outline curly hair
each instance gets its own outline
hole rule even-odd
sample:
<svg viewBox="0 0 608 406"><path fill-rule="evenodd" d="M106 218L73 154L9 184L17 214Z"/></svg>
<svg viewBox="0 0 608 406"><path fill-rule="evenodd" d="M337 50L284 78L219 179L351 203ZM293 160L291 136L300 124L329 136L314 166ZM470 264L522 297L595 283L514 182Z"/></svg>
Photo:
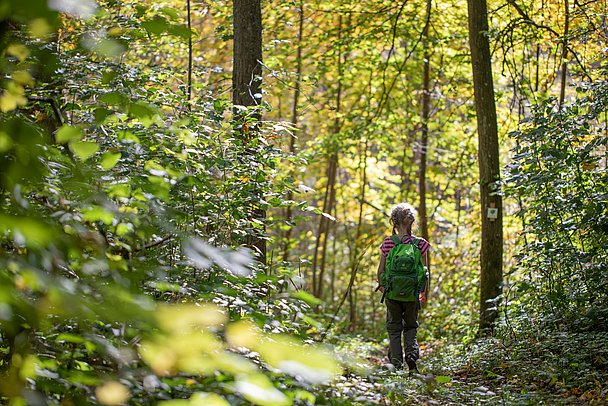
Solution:
<svg viewBox="0 0 608 406"><path fill-rule="evenodd" d="M411 222L414 223L417 214L415 209L410 204L404 203L399 203L392 208L390 216L390 220L393 226L393 231L394 233L397 226L404 223L407 218L411 218Z"/></svg>

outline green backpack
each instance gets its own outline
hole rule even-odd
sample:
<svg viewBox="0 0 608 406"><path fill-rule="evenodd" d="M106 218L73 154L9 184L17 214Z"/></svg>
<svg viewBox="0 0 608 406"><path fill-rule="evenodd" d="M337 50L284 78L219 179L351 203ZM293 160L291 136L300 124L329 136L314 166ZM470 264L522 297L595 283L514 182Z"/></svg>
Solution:
<svg viewBox="0 0 608 406"><path fill-rule="evenodd" d="M413 237L411 242L407 244L402 242L398 236L392 235L392 239L395 245L387 255L386 262L385 271L382 276L382 284L385 289L385 293L387 298L399 301L410 302L418 301L418 294L426 288L427 280L426 270L422 262L422 256L418 246L420 239Z"/></svg>

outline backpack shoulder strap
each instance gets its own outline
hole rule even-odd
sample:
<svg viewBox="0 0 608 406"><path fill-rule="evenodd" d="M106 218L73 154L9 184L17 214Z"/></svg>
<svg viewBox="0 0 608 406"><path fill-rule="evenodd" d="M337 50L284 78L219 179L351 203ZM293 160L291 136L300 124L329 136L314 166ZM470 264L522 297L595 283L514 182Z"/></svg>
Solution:
<svg viewBox="0 0 608 406"><path fill-rule="evenodd" d="M401 244L402 242L398 235L392 235L391 238L393 242L394 242L396 246L397 245Z"/></svg>

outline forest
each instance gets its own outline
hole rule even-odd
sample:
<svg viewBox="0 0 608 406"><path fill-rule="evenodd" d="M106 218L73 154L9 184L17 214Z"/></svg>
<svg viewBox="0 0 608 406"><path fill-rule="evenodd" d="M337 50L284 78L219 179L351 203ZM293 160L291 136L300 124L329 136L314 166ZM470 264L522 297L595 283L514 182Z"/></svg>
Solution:
<svg viewBox="0 0 608 406"><path fill-rule="evenodd" d="M232 0L0 0L0 401L8 405L166 405L608 405L608 2L604 0ZM417 372L390 362L386 301L378 283L379 264L385 264L380 244L394 233L390 210L400 202L415 208L412 234L431 243L425 257L429 280L419 312Z"/></svg>

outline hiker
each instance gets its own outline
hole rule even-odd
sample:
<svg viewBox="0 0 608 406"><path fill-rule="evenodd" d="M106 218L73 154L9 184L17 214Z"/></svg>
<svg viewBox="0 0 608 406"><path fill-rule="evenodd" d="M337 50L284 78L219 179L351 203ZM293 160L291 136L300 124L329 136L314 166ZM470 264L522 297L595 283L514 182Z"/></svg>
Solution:
<svg viewBox="0 0 608 406"><path fill-rule="evenodd" d="M389 362L398 369L403 368L403 357L402 334L404 338L405 356L405 362L411 372L418 372L416 365L419 355L419 349L416 337L418 324L417 320L421 302L425 302L427 297L426 292L428 277L426 269L427 263L427 255L430 245L425 239L413 236L411 231L415 218L415 209L408 204L400 203L391 209L390 220L393 226L393 236L385 238L380 246L381 257L378 269L378 290L382 291L387 309L387 320L386 325L389 338Z"/></svg>

